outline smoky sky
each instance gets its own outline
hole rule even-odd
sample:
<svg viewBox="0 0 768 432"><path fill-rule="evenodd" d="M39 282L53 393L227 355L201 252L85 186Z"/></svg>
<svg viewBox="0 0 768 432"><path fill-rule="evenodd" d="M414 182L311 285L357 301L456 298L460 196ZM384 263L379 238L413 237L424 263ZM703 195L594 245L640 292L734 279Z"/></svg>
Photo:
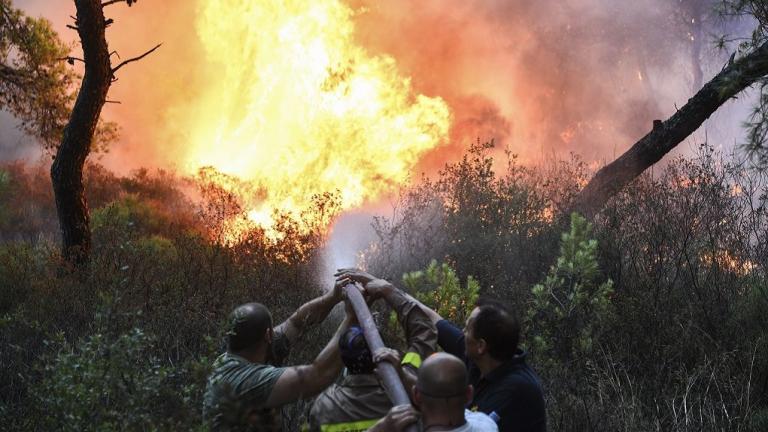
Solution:
<svg viewBox="0 0 768 432"><path fill-rule="evenodd" d="M372 53L392 56L418 93L445 98L452 110L451 140L427 155L417 169L429 171L456 157L474 140L494 140L527 160L551 154L578 153L588 160L611 160L648 131L654 119L666 119L693 94L696 66L702 70L704 82L713 76L727 59L729 52L713 49L712 41L717 35L730 30L709 9L710 2L691 0L386 0L348 0L355 12L356 39ZM142 2L133 7L109 6L107 15L116 20L107 33L110 47L126 57L140 53L162 41L163 47L148 58L122 69L109 97L122 103L105 106L104 116L121 124L122 137L102 162L117 170L142 166L172 166L183 146L184 137L167 135L168 111L194 96L206 82L196 71L203 54L195 30L196 1L172 0L160 2ZM55 28L77 48L73 32L65 27L74 11L73 2L45 0L17 0L15 4L35 16L41 15L53 21ZM743 110L727 107L705 125L709 138L731 143L736 141ZM699 34L691 25L693 3L704 5L697 14ZM692 33L701 44L694 62Z"/></svg>
<svg viewBox="0 0 768 432"><path fill-rule="evenodd" d="M700 19L699 50L696 62L707 80L720 68L728 55L713 48L714 36L728 30L706 3L697 14L685 1L659 0L622 1L592 0L427 0L419 1L391 0L386 2L359 1L358 32L363 44L373 50L392 54L420 91L444 97L454 110L454 128L451 148L460 149L474 139L495 139L525 157L552 153L575 152L589 159L608 159L627 148L649 130L653 120L668 117L693 94L694 75L692 18Z"/></svg>

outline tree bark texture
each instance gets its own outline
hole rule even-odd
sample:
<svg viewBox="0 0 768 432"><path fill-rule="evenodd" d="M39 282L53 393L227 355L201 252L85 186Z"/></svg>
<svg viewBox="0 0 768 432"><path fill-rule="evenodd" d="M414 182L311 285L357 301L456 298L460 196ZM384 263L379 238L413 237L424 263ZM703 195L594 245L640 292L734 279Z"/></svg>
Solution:
<svg viewBox="0 0 768 432"><path fill-rule="evenodd" d="M768 74L768 41L748 54L729 64L710 81L706 84L681 108L665 121L655 120L651 131L647 134L616 160L599 170L577 197L572 209L590 218L599 212L609 199L644 171L658 161L691 134L725 102Z"/></svg>
<svg viewBox="0 0 768 432"><path fill-rule="evenodd" d="M64 257L68 262L78 265L87 262L91 246L91 238L88 207L84 193L83 174L83 167L90 150L94 134L112 79L112 73L109 52L105 34L106 23L102 8L101 0L75 0L77 12L76 23L83 50L85 69L84 75L78 95L51 169L51 175L60 227L63 239L62 249Z"/></svg>

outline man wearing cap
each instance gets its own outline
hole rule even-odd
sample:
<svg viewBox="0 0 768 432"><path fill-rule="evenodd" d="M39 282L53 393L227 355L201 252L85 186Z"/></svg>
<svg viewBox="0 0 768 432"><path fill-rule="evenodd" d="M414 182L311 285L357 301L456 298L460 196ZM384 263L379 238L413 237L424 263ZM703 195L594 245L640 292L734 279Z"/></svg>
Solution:
<svg viewBox="0 0 768 432"><path fill-rule="evenodd" d="M236 308L230 316L230 325L227 337L227 351L218 357L209 376L204 398L203 415L213 430L253 430L268 431L281 430L280 420L275 410L281 406L318 393L332 383L342 369L338 348L338 337L353 321L354 314L348 309L346 317L332 339L311 364L291 367L277 367L286 357L290 346L308 326L319 323L342 298L341 288L344 283L339 281L332 291L303 305L285 322L273 328L272 316L266 307L258 303L247 303Z"/></svg>
<svg viewBox="0 0 768 432"><path fill-rule="evenodd" d="M410 298L385 280L378 279L364 272L349 269L339 271L336 276L341 280L351 279L364 284L365 293L371 301L382 297L397 314L406 335L408 349L400 362L400 356L392 350L384 349L372 354L368 348L361 327L353 326L343 333L339 341L342 361L347 370L347 375L319 395L315 401L310 412L309 422L310 432L346 432L367 430L389 411L392 405L378 378L374 373L375 364L381 361L393 361L400 364L401 377L407 389L416 381L416 374L422 359L436 351L436 329L425 312Z"/></svg>

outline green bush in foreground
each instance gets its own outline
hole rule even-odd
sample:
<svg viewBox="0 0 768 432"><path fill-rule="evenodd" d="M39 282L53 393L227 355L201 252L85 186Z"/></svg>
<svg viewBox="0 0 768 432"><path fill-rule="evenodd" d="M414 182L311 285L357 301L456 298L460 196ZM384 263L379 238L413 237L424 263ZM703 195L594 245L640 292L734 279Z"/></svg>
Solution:
<svg viewBox="0 0 768 432"><path fill-rule="evenodd" d="M204 357L174 367L165 363L152 352L155 339L137 327L126 333L113 335L107 327L106 316L97 317L97 327L95 332L74 344L67 342L61 333L49 343L57 347L44 366L44 379L34 390L44 415L43 425L49 430L98 431L127 430L202 430L199 404L203 382L200 378L207 373L208 358Z"/></svg>

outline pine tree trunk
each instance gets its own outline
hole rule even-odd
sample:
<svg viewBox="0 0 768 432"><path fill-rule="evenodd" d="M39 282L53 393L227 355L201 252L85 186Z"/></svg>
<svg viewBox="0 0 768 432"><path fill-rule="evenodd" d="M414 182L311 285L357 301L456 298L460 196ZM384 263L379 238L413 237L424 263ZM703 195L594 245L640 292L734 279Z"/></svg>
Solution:
<svg viewBox="0 0 768 432"><path fill-rule="evenodd" d="M693 132L724 103L768 74L768 41L747 55L729 64L718 74L698 91L688 102L666 121L655 120L651 131L616 160L599 170L577 197L572 210L577 211L590 218L600 211L609 199L648 168L657 162Z"/></svg>
<svg viewBox="0 0 768 432"><path fill-rule="evenodd" d="M89 154L95 130L111 83L112 73L107 42L105 36L105 20L100 0L75 0L77 12L77 27L83 50L85 65L85 72L76 101L51 168L51 176L63 242L62 247L64 259L75 265L82 265L88 261L91 245L91 238L88 207L84 193L83 174L84 163Z"/></svg>

